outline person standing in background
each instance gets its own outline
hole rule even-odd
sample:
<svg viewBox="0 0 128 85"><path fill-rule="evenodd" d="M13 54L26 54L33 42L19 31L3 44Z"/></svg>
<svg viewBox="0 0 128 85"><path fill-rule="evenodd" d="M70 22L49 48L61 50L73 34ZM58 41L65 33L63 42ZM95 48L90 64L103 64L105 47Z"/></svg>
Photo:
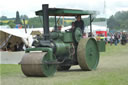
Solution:
<svg viewBox="0 0 128 85"><path fill-rule="evenodd" d="M118 43L118 37L116 32L114 35L114 41L116 47Z"/></svg>

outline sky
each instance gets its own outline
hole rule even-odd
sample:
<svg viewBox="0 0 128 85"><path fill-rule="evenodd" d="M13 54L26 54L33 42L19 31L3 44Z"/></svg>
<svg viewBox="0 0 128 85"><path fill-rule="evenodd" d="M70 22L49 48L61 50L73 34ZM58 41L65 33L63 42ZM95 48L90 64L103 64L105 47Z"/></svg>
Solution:
<svg viewBox="0 0 128 85"><path fill-rule="evenodd" d="M128 11L128 0L1 0L0 3L0 16L7 16L9 18L15 17L16 15L16 11L19 11L20 15L27 15L29 17L35 17L36 15L35 16L35 11L40 10L42 8L42 4L49 4L49 7L60 8L68 8L73 9L90 10L95 10L99 12L100 12L99 17L105 17L109 18L110 16L115 14L118 11ZM104 3L105 1L105 5Z"/></svg>

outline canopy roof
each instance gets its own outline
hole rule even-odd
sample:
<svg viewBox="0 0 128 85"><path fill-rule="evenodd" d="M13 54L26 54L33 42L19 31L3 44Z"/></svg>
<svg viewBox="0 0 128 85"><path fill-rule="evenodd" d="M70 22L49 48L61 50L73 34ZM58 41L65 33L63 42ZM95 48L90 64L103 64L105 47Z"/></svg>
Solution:
<svg viewBox="0 0 128 85"><path fill-rule="evenodd" d="M50 16L71 16L84 15L96 15L96 11L83 10L71 9L57 8L50 8L48 9L49 15ZM36 11L36 15L40 16L44 15L41 13L44 11L40 10L38 11Z"/></svg>

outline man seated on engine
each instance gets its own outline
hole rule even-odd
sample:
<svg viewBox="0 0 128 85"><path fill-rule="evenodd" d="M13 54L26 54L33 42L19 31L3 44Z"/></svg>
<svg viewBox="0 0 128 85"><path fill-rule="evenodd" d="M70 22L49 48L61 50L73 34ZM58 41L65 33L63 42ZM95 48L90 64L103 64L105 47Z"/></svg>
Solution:
<svg viewBox="0 0 128 85"><path fill-rule="evenodd" d="M79 27L82 31L83 34L84 32L84 21L82 20L80 15L79 15L75 17L77 18L75 19L77 19L74 24L75 28Z"/></svg>

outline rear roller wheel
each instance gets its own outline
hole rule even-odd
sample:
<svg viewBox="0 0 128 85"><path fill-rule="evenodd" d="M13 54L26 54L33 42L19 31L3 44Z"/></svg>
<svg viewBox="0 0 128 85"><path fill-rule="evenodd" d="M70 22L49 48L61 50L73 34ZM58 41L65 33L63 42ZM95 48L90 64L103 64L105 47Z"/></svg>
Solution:
<svg viewBox="0 0 128 85"><path fill-rule="evenodd" d="M78 45L77 52L77 59L79 64L81 68L81 69L86 70L95 70L97 67L99 60L99 52L97 44L95 39L91 38L85 38L87 39L82 38L79 43Z"/></svg>
<svg viewBox="0 0 128 85"><path fill-rule="evenodd" d="M22 61L21 62L21 68L23 73L27 76L35 76L33 77L38 76L40 76L45 77L54 75L54 74L56 71L56 65L52 64L45 64L44 62L50 61L51 60L55 60L55 57L52 58L52 59L48 56L47 52L34 52L30 53L26 53L23 57Z"/></svg>

